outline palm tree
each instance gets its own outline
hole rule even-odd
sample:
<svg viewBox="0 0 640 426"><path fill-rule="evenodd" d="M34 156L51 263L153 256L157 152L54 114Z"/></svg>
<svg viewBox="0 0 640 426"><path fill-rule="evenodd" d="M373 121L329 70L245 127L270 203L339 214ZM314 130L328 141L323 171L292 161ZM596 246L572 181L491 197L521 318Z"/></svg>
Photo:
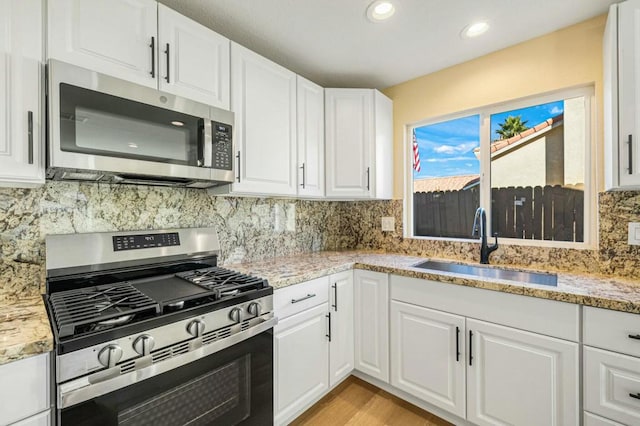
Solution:
<svg viewBox="0 0 640 426"><path fill-rule="evenodd" d="M496 130L496 134L500 135L500 139L507 139L516 135L528 129L526 125L527 121L522 121L521 116L507 116L504 122L499 124L500 128Z"/></svg>

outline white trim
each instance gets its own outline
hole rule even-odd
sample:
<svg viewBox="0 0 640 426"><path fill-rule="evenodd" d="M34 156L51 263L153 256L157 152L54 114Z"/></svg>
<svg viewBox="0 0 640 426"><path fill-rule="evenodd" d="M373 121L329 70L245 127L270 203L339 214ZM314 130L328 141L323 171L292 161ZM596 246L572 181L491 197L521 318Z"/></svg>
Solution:
<svg viewBox="0 0 640 426"><path fill-rule="evenodd" d="M582 249L593 249L597 247L597 203L596 182L597 176L596 149L597 121L595 115L595 91L594 84L577 86L480 107L409 123L404 126L404 142L403 146L404 164L404 210L403 237L408 238L430 240L460 242L472 242L477 240L442 237L414 236L413 209L413 169L409 150L412 145L411 136L414 128L476 115L480 115L480 205L485 208L489 217L491 217L491 186L485 182L490 175L491 160L490 145L490 117L494 114L577 97L584 97L586 125L585 133L584 198L584 242L575 242L506 238L499 239L502 244L544 247Z"/></svg>

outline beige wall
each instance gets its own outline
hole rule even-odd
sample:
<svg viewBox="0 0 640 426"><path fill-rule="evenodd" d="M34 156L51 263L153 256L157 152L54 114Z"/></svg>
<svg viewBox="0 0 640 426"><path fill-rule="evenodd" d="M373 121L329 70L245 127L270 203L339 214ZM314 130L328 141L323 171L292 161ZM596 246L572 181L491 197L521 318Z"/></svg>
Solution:
<svg viewBox="0 0 640 426"><path fill-rule="evenodd" d="M394 101L394 198L403 198L403 142L404 126L426 119L474 108L575 86L591 84L595 86L596 106L596 135L598 170L602 170L602 143L603 139L602 122L602 42L606 17L603 15L558 31L419 78L387 88L383 92ZM598 172L598 188L602 188L602 173Z"/></svg>

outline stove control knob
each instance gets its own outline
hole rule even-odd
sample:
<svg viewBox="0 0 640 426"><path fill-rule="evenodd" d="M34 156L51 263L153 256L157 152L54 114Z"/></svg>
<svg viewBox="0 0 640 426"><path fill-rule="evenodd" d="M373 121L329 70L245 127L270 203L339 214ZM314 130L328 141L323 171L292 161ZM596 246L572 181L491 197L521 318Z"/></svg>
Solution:
<svg viewBox="0 0 640 426"><path fill-rule="evenodd" d="M118 361L122 358L123 354L121 347L115 344L110 344L102 349L98 354L98 360L103 367L111 368L115 366Z"/></svg>
<svg viewBox="0 0 640 426"><path fill-rule="evenodd" d="M230 311L229 316L229 318L236 323L236 324L241 322L241 316L242 312L241 308L234 308Z"/></svg>
<svg viewBox="0 0 640 426"><path fill-rule="evenodd" d="M133 345L133 350L140 355L144 356L149 355L155 344L155 341L152 336L144 334L140 336L134 340Z"/></svg>
<svg viewBox="0 0 640 426"><path fill-rule="evenodd" d="M205 323L201 320L192 320L187 326L187 331L191 336L196 337L200 337L203 333L205 329Z"/></svg>
<svg viewBox="0 0 640 426"><path fill-rule="evenodd" d="M249 304L248 309L249 314L254 315L252 316L257 317L260 315L261 311L261 305L257 302L253 302Z"/></svg>

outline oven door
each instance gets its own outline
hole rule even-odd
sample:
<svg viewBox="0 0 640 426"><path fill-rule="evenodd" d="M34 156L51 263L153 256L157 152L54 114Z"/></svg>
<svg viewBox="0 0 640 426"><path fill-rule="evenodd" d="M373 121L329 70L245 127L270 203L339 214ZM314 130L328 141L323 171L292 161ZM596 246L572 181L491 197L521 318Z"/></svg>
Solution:
<svg viewBox="0 0 640 426"><path fill-rule="evenodd" d="M58 410L57 414L59 425L151 425L155 426L170 425L267 425L273 423L273 336L272 328L227 348L163 373L80 403Z"/></svg>

